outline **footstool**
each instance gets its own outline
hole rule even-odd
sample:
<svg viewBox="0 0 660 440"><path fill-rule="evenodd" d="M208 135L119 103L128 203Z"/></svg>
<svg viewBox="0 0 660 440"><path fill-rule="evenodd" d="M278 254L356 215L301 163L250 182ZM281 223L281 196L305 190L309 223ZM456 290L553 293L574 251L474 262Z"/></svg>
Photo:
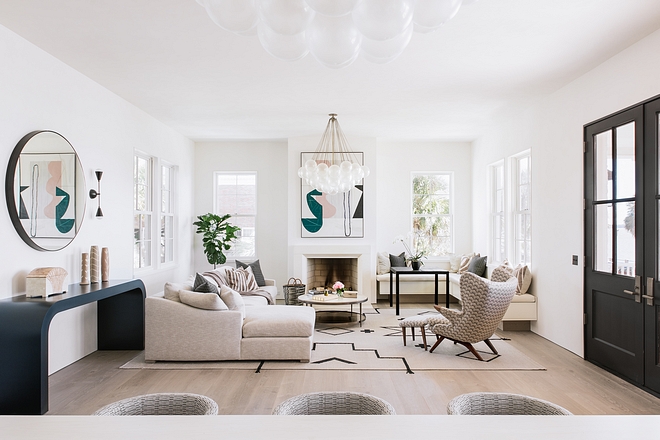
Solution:
<svg viewBox="0 0 660 440"><path fill-rule="evenodd" d="M244 360L299 360L303 362L309 362L311 358L315 320L315 310L310 307L306 307L286 305L271 305L267 306L245 307L246 313L242 328L242 335L240 347L240 358Z"/></svg>
<svg viewBox="0 0 660 440"><path fill-rule="evenodd" d="M425 328L427 321L427 317L419 315L415 315L399 321L399 325L402 330L403 340L404 346L406 346L406 328L411 328L413 342L415 339L415 335L414 328L419 327L421 331L425 352L427 349L426 336L425 332Z"/></svg>

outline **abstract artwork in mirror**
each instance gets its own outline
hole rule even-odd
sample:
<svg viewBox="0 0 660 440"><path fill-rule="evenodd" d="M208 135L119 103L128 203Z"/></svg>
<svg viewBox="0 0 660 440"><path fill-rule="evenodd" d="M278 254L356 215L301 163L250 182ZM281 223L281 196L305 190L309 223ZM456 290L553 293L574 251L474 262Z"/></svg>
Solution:
<svg viewBox="0 0 660 440"><path fill-rule="evenodd" d="M6 200L12 223L23 240L34 249L46 251L53 251L65 248L75 237L83 221L86 198L84 177L79 159L74 149L68 141L58 133L50 131L36 131L28 134L21 139L11 155L6 178Z"/></svg>

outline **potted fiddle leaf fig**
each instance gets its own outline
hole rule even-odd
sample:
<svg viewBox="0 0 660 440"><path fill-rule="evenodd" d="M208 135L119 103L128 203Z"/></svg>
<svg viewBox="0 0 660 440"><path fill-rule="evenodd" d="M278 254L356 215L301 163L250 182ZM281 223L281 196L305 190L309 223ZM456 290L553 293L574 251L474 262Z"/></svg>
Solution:
<svg viewBox="0 0 660 440"><path fill-rule="evenodd" d="M223 251L228 251L231 247L231 242L237 238L236 233L241 230L238 226L231 225L227 220L232 216L228 214L221 216L210 213L202 215L198 216L198 221L192 223L197 227L196 233L203 234L202 239L205 254L209 263L214 265L214 270L218 264L223 265L226 261L226 256Z"/></svg>

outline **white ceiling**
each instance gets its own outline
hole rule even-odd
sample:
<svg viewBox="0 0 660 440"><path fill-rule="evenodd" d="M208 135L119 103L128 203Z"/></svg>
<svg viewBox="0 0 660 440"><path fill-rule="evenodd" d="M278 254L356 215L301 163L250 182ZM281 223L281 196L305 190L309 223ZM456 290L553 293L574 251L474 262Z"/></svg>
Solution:
<svg viewBox="0 0 660 440"><path fill-rule="evenodd" d="M323 67L309 55L299 62L283 62L265 53L256 37L239 37L216 26L196 0L0 0L0 23L193 140L230 139L276 139L305 135L321 135L330 112L336 112L345 134L392 139L421 140L474 140L488 125L494 112L554 91L660 27L660 0L483 0L461 9L456 17L433 34L415 34L405 52L393 62L381 66L359 59L347 68L336 70Z"/></svg>

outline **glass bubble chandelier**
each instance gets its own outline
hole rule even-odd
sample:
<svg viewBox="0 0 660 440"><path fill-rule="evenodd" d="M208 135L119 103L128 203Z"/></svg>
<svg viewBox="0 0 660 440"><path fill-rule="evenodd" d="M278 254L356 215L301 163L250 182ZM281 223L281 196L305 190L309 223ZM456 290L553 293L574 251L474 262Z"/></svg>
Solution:
<svg viewBox="0 0 660 440"><path fill-rule="evenodd" d="M332 195L349 192L353 186L369 175L370 171L368 167L361 164L355 153L351 152L347 141L339 125L336 114L329 114L330 118L316 150L312 158L304 163L298 170L298 176L318 191Z"/></svg>
<svg viewBox="0 0 660 440"><path fill-rule="evenodd" d="M387 63L397 58L410 42L413 31L424 33L433 32L456 15L461 6L474 3L479 0L195 0L204 7L211 18L221 28L243 36L257 35L264 49L273 56L281 60L294 61L301 59L309 53L322 65L332 68L341 68L350 65L360 56L374 63Z"/></svg>

